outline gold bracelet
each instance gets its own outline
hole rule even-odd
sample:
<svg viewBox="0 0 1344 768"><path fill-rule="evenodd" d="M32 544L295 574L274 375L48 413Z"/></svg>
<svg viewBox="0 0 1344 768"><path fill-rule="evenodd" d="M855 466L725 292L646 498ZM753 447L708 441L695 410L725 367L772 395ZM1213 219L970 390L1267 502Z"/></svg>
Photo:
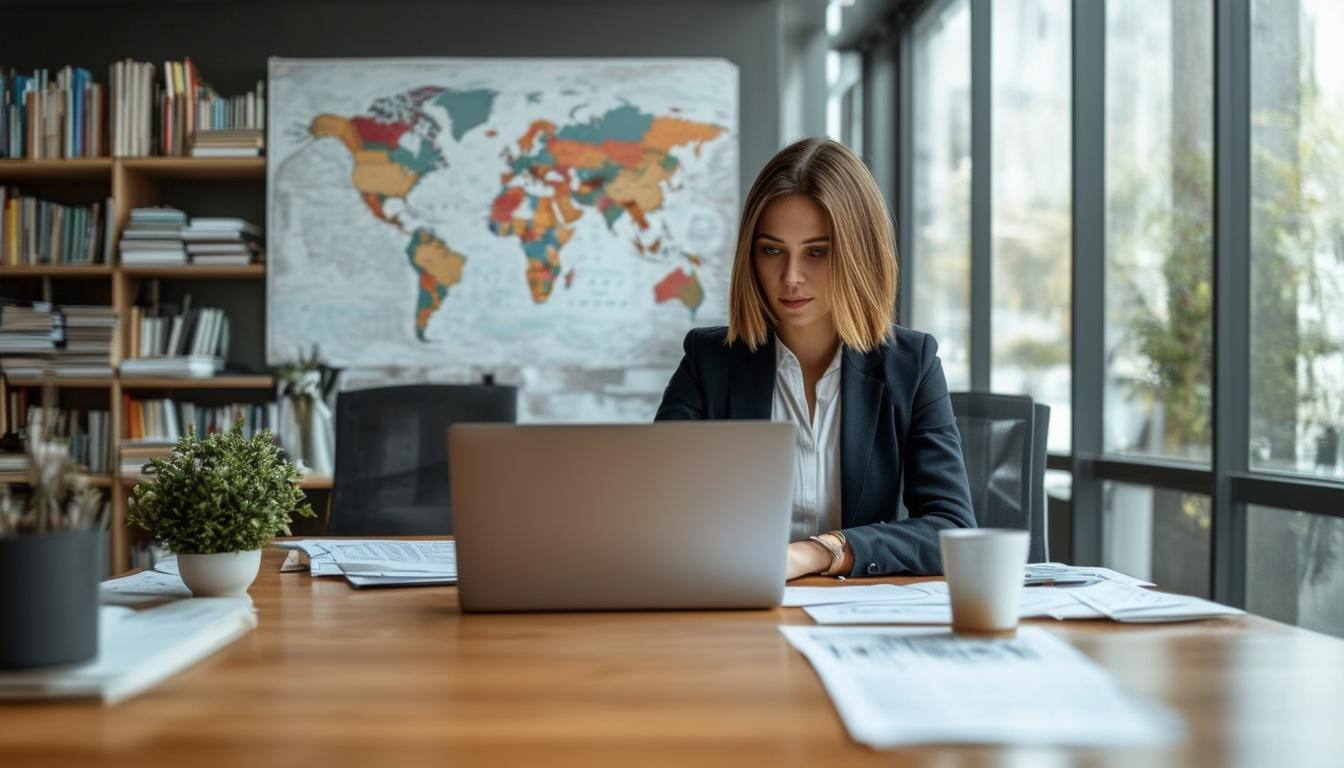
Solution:
<svg viewBox="0 0 1344 768"><path fill-rule="evenodd" d="M844 551L843 546L838 545L824 535L810 536L809 539L816 542L824 548L831 556L831 563L824 570L820 572L823 575L831 575L832 571L839 567L844 557Z"/></svg>
<svg viewBox="0 0 1344 768"><path fill-rule="evenodd" d="M839 544L838 550L839 554L835 558L830 568L823 575L838 575L838 569L842 566L845 555L845 551L848 546L847 540L842 530L830 530L826 535L833 536Z"/></svg>

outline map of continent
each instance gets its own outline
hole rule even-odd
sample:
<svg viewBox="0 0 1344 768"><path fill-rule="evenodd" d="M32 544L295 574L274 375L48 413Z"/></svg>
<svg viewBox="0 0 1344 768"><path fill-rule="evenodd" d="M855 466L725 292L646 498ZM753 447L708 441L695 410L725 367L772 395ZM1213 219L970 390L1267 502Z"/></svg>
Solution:
<svg viewBox="0 0 1344 768"><path fill-rule="evenodd" d="M496 234L518 236L525 254L527 283L534 302L541 303L547 300L561 271L560 251L575 231L569 226L589 209L596 212L609 229L624 216L630 217L642 232L649 229L648 214L663 208L663 186L676 172L680 161L669 152L674 147L701 145L724 134L724 127L649 114L627 104L612 110L588 123L558 127L547 120L536 120L516 142L522 154L510 160L510 169L501 176L504 187L492 205L490 226ZM510 183L523 176L543 180L552 194L539 198ZM685 303L692 312L700 306L698 301Z"/></svg>
<svg viewBox="0 0 1344 768"><path fill-rule="evenodd" d="M718 60L556 60L551 67L510 60L397 59L364 61L272 60L269 183L271 195L269 309L274 319L267 355L280 360L291 349L316 343L335 366L427 364L443 361L483 366L535 363L605 365L661 364L675 357L685 329L721 318L726 312L737 182L736 67Z"/></svg>

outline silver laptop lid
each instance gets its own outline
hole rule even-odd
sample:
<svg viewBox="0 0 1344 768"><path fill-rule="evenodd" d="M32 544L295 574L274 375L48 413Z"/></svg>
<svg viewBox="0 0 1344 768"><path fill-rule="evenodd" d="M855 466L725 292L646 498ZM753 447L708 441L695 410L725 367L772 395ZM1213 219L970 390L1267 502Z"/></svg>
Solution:
<svg viewBox="0 0 1344 768"><path fill-rule="evenodd" d="M749 608L779 605L784 585L793 483L795 427L791 424L759 421L660 422L652 425L538 425L456 424L449 429L450 482L458 557L460 602L468 611Z"/></svg>

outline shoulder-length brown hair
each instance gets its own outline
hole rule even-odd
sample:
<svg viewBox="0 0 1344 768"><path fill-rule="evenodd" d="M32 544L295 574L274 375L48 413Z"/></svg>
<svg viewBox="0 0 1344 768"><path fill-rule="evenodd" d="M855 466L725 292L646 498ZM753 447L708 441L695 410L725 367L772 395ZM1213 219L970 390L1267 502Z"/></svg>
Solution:
<svg viewBox="0 0 1344 768"><path fill-rule="evenodd" d="M731 279L727 344L741 340L753 351L763 345L777 320L756 279L753 261L755 229L762 213L774 199L795 194L807 195L824 210L831 228L829 299L833 321L841 341L855 350L868 351L884 342L891 336L898 277L895 246L885 202L872 176L860 158L847 147L830 139L810 138L796 142L777 153L760 172L748 194L742 212Z"/></svg>

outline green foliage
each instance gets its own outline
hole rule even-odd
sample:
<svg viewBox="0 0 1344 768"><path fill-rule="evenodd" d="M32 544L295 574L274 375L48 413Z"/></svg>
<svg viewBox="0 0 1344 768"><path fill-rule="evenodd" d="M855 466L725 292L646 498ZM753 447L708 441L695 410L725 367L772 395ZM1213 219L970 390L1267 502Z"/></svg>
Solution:
<svg viewBox="0 0 1344 768"><path fill-rule="evenodd" d="M1128 269L1119 275L1127 301L1123 310L1129 343L1148 369L1148 376L1133 385L1164 408L1165 422L1161 439L1164 452L1176 456L1200 450L1210 443L1212 324L1212 213L1209 207L1213 200L1211 157L1206 153L1193 151L1173 157L1172 180L1182 204L1154 209L1143 218L1147 238L1165 247L1166 255L1161 264L1163 291L1160 304L1153 305L1140 286L1139 275Z"/></svg>
<svg viewBox="0 0 1344 768"><path fill-rule="evenodd" d="M286 458L267 428L248 439L243 436L241 418L230 430L199 439L192 428L182 437L169 458L151 460L145 470L147 478L134 488L128 519L159 540L169 552L205 554L256 550L266 545L278 532L287 532L292 513L313 518L313 511L296 484L301 474Z"/></svg>

